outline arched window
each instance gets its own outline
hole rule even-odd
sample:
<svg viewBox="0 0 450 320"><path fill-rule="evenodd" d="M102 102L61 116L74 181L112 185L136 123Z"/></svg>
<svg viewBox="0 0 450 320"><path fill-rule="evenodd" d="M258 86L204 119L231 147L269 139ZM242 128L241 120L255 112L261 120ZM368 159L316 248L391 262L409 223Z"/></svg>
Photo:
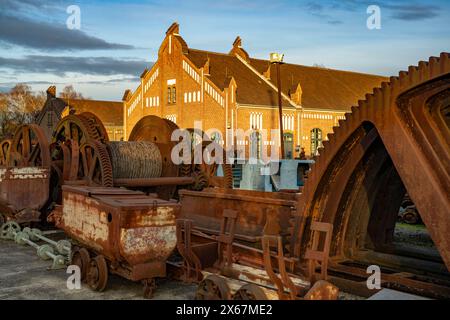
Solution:
<svg viewBox="0 0 450 320"><path fill-rule="evenodd" d="M315 128L311 130L311 155L315 156L316 155L318 154L318 148L322 147L322 130L318 128Z"/></svg>
<svg viewBox="0 0 450 320"><path fill-rule="evenodd" d="M167 92L167 102L168 104L172 103L172 88L170 87L168 87Z"/></svg>
<svg viewBox="0 0 450 320"><path fill-rule="evenodd" d="M172 103L175 104L176 102L176 88L174 85L172 88Z"/></svg>
<svg viewBox="0 0 450 320"><path fill-rule="evenodd" d="M261 133L255 130L251 133L250 138L250 158L259 159L261 159L262 147L262 138Z"/></svg>

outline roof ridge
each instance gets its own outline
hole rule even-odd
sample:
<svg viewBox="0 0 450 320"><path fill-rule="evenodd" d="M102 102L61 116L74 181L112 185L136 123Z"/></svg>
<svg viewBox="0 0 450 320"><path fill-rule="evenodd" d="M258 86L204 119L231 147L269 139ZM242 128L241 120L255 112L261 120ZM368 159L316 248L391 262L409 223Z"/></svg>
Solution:
<svg viewBox="0 0 450 320"><path fill-rule="evenodd" d="M288 65L292 66L308 68L318 70L346 73L355 74L366 76L375 77L385 78L387 79L390 77L376 74L368 73L358 71L344 70L332 68L311 66L301 64L289 63L284 63L284 65ZM220 55L230 57L235 57L235 56L228 53L225 53L205 50L192 48L189 48L189 51L193 51L212 54ZM271 61L264 59L250 57L250 61L254 60L263 62L267 62L269 65Z"/></svg>
<svg viewBox="0 0 450 320"><path fill-rule="evenodd" d="M227 53L223 53L211 51L204 50L192 48L189 48L189 51L195 51L200 52L213 54L226 56L230 57L234 57L236 56Z"/></svg>
<svg viewBox="0 0 450 320"><path fill-rule="evenodd" d="M284 63L284 65L296 66L301 67L319 70L347 73L356 74L367 76L375 77L379 77L388 79L390 77L376 74L366 73L357 71L345 70L324 67L310 66L301 64L289 63ZM250 60L255 60L269 63L270 65L270 61L268 60L257 58L250 58Z"/></svg>
<svg viewBox="0 0 450 320"><path fill-rule="evenodd" d="M122 104L122 102L120 101L104 100L90 99L86 98L82 99L74 98L66 98L58 97L61 99L65 101L67 100L72 101L81 101L98 102L103 102L114 103L118 103Z"/></svg>

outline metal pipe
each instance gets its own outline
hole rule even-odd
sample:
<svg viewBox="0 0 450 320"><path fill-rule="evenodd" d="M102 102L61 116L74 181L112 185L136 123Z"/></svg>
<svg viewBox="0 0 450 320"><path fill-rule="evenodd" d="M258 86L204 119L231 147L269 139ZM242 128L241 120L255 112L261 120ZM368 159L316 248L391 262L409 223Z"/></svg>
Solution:
<svg viewBox="0 0 450 320"><path fill-rule="evenodd" d="M276 63L277 69L277 78L278 94L279 114L279 126L280 132L281 152L281 159L285 159L284 140L283 126L282 111L282 90L281 85L280 68L280 64L282 63Z"/></svg>
<svg viewBox="0 0 450 320"><path fill-rule="evenodd" d="M191 177L160 177L158 178L147 178L125 179L114 179L114 185L124 187L150 187L154 186L173 185L187 185L195 183L195 179Z"/></svg>
<svg viewBox="0 0 450 320"><path fill-rule="evenodd" d="M41 240L50 244L56 248L57 248L60 253L65 253L69 255L70 255L71 251L71 247L69 246L64 245L64 243L54 241L38 233L33 233L34 237L35 237Z"/></svg>

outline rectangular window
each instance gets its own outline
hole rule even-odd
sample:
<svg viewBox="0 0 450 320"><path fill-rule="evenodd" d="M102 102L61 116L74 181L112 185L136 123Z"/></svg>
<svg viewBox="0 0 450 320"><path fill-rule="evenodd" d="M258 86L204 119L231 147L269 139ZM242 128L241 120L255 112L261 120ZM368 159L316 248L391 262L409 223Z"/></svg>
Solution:
<svg viewBox="0 0 450 320"><path fill-rule="evenodd" d="M192 99L192 92L189 92L188 98L188 102L191 103Z"/></svg>
<svg viewBox="0 0 450 320"><path fill-rule="evenodd" d="M172 99L171 87L168 87L167 92L167 103L169 104L173 103L172 102L171 98Z"/></svg>
<svg viewBox="0 0 450 320"><path fill-rule="evenodd" d="M172 103L175 104L176 102L176 88L174 85L172 88Z"/></svg>
<svg viewBox="0 0 450 320"><path fill-rule="evenodd" d="M198 91L197 94L197 101L199 101L200 103L201 98L200 97L201 93L200 95L200 91Z"/></svg>
<svg viewBox="0 0 450 320"><path fill-rule="evenodd" d="M184 96L184 103L187 103L187 94L185 91Z"/></svg>

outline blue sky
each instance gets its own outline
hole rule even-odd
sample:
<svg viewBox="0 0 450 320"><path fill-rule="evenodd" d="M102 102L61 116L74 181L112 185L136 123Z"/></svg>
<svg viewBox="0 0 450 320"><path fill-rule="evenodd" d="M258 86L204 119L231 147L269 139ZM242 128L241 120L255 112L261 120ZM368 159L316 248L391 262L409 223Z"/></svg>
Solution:
<svg viewBox="0 0 450 320"><path fill-rule="evenodd" d="M241 36L244 48L254 57L266 59L271 51L284 52L286 62L308 65L319 64L332 68L379 74L388 76L393 75L413 64L444 51L449 51L450 37L448 26L450 15L450 2L441 0L392 1L336 0L313 1L307 0L274 0L270 1L234 0L209 1L191 0L178 1L174 0L125 1L117 0L102 1L28 0L0 0L0 89L5 90L18 82L27 82L36 90L44 90L54 82L60 90L67 84L71 84L85 95L94 99L120 100L125 89L136 87L138 78L143 68L155 61L158 49L167 28L176 20L180 25L180 32L190 47L228 53L236 36ZM66 26L67 15L66 10L69 5L79 5L81 12L81 30L69 30ZM369 16L366 11L369 5L378 5L381 10L381 30L369 30L366 26L366 21Z"/></svg>

